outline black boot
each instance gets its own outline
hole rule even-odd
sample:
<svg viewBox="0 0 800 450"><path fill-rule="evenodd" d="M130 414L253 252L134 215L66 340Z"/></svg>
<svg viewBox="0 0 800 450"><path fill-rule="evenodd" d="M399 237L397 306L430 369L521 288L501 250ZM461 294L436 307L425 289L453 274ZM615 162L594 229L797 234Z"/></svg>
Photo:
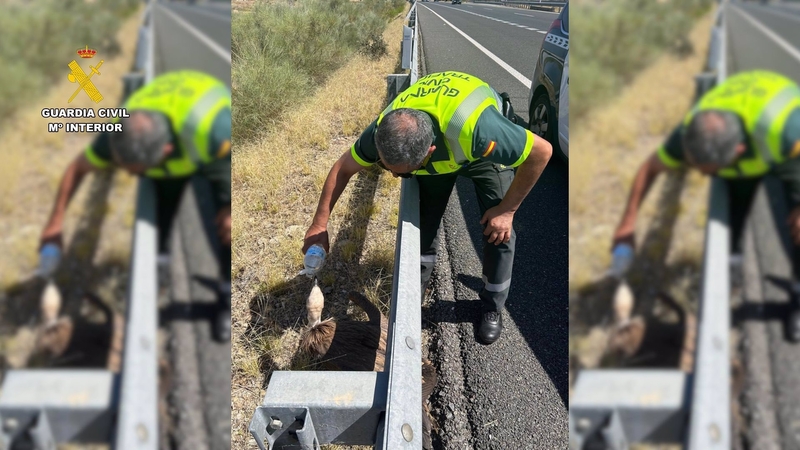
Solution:
<svg viewBox="0 0 800 450"><path fill-rule="evenodd" d="M502 314L498 311L484 311L480 325L478 335L481 342L487 345L494 343L500 336L502 329Z"/></svg>
<svg viewBox="0 0 800 450"><path fill-rule="evenodd" d="M800 308L795 304L793 309L786 319L785 328L786 326L786 333L788 340L794 343L800 342Z"/></svg>
<svg viewBox="0 0 800 450"><path fill-rule="evenodd" d="M213 332L215 340L219 342L229 342L231 337L231 295L230 282L226 283L220 283L218 291L218 310L213 322Z"/></svg>

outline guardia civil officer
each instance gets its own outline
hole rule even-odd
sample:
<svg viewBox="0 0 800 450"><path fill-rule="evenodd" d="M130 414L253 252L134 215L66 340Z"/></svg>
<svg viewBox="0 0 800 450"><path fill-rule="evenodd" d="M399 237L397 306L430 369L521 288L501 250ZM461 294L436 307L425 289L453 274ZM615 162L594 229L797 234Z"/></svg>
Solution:
<svg viewBox="0 0 800 450"><path fill-rule="evenodd" d="M458 72L441 72L425 76L396 97L374 122L367 127L351 148L342 155L329 172L312 223L305 236L303 252L316 242L328 250L327 224L332 209L352 176L364 168L377 164L397 177L416 177L420 186L421 280L423 294L436 261L439 225L458 175L471 179L476 189L484 232L483 279L484 285L479 295L482 302L482 313L478 337L484 344L491 344L499 338L502 328L501 312L509 293L516 235L511 224L515 213L540 176L552 154L551 144L508 119L514 115L509 103L486 83L472 75Z"/></svg>
<svg viewBox="0 0 800 450"><path fill-rule="evenodd" d="M732 248L734 253L740 253L740 238L743 225L758 183L766 174L773 174L781 180L787 192L791 210L788 219L794 244L800 244L800 161L797 157L800 153L800 89L794 82L779 74L765 71L742 72L731 77L702 96L685 118L674 130L663 145L642 164L634 180L626 208L613 237L613 245L633 244L635 224L638 208L646 193L658 174L670 169L693 167L705 174L721 177L728 184L732 231ZM793 311L787 318L787 333L793 341L800 340L800 313L796 296L800 291L795 282ZM800 266L795 261L793 269L795 281L800 281Z"/></svg>
<svg viewBox="0 0 800 450"><path fill-rule="evenodd" d="M63 219L68 203L84 177L89 172L117 168L121 168L133 174L154 179L157 192L157 209L159 232L159 253L165 253L174 215L185 186L192 176L204 177L210 184L217 212L216 220L221 247L219 258L223 282L218 290L219 304L213 327L215 337L222 342L230 339L230 253L231 195L230 180L231 93L224 83L203 73L192 71L179 71L160 75L131 95L124 106L130 117L117 119L122 125L122 133L101 133L67 168L62 179L51 215L41 235L41 246L50 243L62 246Z"/></svg>

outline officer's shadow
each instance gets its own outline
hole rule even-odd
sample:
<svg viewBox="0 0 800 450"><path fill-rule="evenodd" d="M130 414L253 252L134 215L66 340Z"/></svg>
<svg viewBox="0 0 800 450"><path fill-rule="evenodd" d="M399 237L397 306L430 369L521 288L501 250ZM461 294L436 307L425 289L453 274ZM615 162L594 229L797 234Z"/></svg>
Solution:
<svg viewBox="0 0 800 450"><path fill-rule="evenodd" d="M87 293L94 293L101 286L107 285L112 278L118 281L127 262L113 259L107 264L96 266L93 262L98 248L100 234L107 210L107 200L113 184L114 172L97 172L89 180L88 193L83 205L83 211L71 240L66 242L59 266L53 277L62 297L61 315L68 315L72 317L82 317L83 300ZM40 309L40 300L47 281L31 274L28 278L8 287L5 299L0 292L0 339L4 340L4 357L0 359L0 372L13 368L21 368L27 366L34 350L37 328L41 322ZM121 290L122 283L117 283L113 299L107 298L102 299L114 310L121 310L124 300L124 294ZM98 319L102 312L95 310L96 317L90 315L89 319Z"/></svg>
<svg viewBox="0 0 800 450"><path fill-rule="evenodd" d="M451 323L456 324L469 323L473 324L475 334L477 335L477 328L481 319L482 303L481 299L469 300L460 300L453 298L439 298L422 308L425 321L423 325L426 329L431 329L433 325L443 323ZM458 282L467 288L475 292L480 292L483 287L483 281L479 278L473 276L462 274L457 274Z"/></svg>
<svg viewBox="0 0 800 450"><path fill-rule="evenodd" d="M695 270L699 268L696 262L688 259L682 259L667 265L667 259L674 236L674 228L679 216L681 196L685 185L686 171L671 171L666 174L664 186L657 201L656 213L651 221L643 239L637 243L637 251L626 278L636 299L634 314L638 313L648 315L655 306L659 291L666 290L688 270ZM579 334L588 332L591 327L606 323L611 315L614 293L620 283L614 277L603 276L581 287L570 300L570 334Z"/></svg>

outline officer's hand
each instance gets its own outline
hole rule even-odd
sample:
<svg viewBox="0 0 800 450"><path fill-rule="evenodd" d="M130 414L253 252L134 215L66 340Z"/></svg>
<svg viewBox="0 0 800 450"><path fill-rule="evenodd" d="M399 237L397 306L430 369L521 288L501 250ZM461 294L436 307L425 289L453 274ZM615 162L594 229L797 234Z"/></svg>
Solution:
<svg viewBox="0 0 800 450"><path fill-rule="evenodd" d="M62 228L60 224L56 224L54 225L48 225L44 230L40 238L40 242L39 249L41 249L44 245L52 243L63 249L62 234Z"/></svg>
<svg viewBox="0 0 800 450"><path fill-rule="evenodd" d="M488 237L488 242L497 245L503 243L507 243L510 241L514 215L514 211L505 211L498 206L496 206L487 210L483 216L480 222L483 226L485 223L484 235Z"/></svg>
<svg viewBox="0 0 800 450"><path fill-rule="evenodd" d="M231 207L229 205L219 210L216 217L215 222L218 228L218 234L222 244L226 246L231 246Z"/></svg>
<svg viewBox="0 0 800 450"><path fill-rule="evenodd" d="M613 237L611 249L613 250L618 244L624 243L628 244L632 247L636 246L635 245L635 230L633 226L620 225L615 232Z"/></svg>
<svg viewBox="0 0 800 450"><path fill-rule="evenodd" d="M800 206L796 206L790 213L787 222L789 226L793 242L797 245L800 245Z"/></svg>
<svg viewBox="0 0 800 450"><path fill-rule="evenodd" d="M327 229L328 228L312 224L305 235L304 242L302 249L302 253L305 254L306 252L312 245L317 244L321 245L328 254L329 252L329 237Z"/></svg>

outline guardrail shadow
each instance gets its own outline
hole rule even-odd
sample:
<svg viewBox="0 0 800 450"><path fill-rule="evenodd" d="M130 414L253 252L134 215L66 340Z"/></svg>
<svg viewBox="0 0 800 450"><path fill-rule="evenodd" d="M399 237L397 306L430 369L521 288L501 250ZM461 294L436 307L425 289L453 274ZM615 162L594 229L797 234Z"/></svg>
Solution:
<svg viewBox="0 0 800 450"><path fill-rule="evenodd" d="M94 266L93 261L99 245L100 234L107 210L107 200L113 184L115 171L94 172L94 174L84 206L86 212L81 217L77 225L76 231L70 244L66 249L60 265L60 269L56 274L57 279L64 280L63 289L65 294L64 313L79 313L80 304L72 296L70 301L67 297L73 289L80 295L87 291L92 292L98 286L101 279L98 275L98 268ZM119 298L118 305L124 304L124 298ZM76 289L75 284L81 286Z"/></svg>
<svg viewBox="0 0 800 450"><path fill-rule="evenodd" d="M564 405L568 405L568 381L565 370L568 366L568 302L565 294L568 289L568 240L567 165L558 158L551 158L538 182L515 215L514 228L517 234L514 266L510 293L506 303L506 310L533 353L552 381ZM455 184L470 240L479 261L483 259L483 228L480 224L480 214L475 196L473 183L467 179L459 179ZM478 321L481 301L475 301L463 307L459 301L458 307L450 316L453 320L466 321L466 314L471 314L469 321ZM462 275L457 277L459 283L479 293L483 286L482 280L476 277Z"/></svg>

